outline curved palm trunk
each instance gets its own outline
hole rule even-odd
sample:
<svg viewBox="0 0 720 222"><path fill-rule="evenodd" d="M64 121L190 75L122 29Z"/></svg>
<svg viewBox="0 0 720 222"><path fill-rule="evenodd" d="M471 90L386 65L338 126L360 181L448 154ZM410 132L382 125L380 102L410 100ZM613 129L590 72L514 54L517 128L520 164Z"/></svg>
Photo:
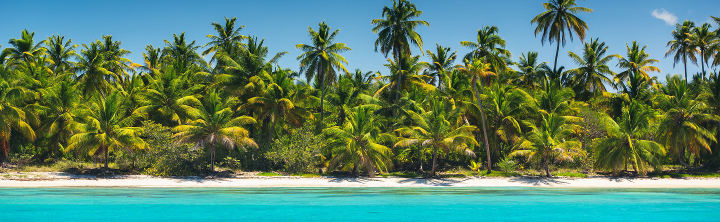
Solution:
<svg viewBox="0 0 720 222"><path fill-rule="evenodd" d="M477 98L478 104L481 114L482 127L484 143L487 156L487 170L488 174L492 172L492 166L490 150L489 143L487 135L487 132L486 119L483 106L482 107L482 102L480 98L480 95L477 88L477 81L476 77L473 77L472 82L472 84L476 98ZM482 88L482 79L480 82Z"/></svg>
<svg viewBox="0 0 720 222"><path fill-rule="evenodd" d="M433 146L432 159L433 157L431 172L431 176L434 177L436 176L437 160L437 147L438 146L434 145Z"/></svg>
<svg viewBox="0 0 720 222"><path fill-rule="evenodd" d="M395 89L395 101L396 105L399 101L400 93L400 87L402 79L402 67L400 67L400 73L398 73L398 78ZM399 44L395 43L394 45L393 52L395 58L395 62L399 64L397 65L400 65L400 61L399 61L401 54L400 56ZM396 116L398 113L399 112L396 112Z"/></svg>

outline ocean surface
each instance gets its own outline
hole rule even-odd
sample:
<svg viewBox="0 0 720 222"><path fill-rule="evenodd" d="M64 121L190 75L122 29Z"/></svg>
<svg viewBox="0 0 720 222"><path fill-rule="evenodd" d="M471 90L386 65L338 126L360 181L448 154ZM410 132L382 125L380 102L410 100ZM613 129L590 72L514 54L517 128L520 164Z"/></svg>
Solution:
<svg viewBox="0 0 720 222"><path fill-rule="evenodd" d="M447 188L0 188L0 221L551 221L720 221L720 189L569 189L547 188Z"/></svg>

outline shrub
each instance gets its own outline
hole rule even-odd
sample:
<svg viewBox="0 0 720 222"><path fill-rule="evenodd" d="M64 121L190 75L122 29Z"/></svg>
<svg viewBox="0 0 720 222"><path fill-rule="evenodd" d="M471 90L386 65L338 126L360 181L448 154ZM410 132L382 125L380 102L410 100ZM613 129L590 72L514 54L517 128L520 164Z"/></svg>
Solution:
<svg viewBox="0 0 720 222"><path fill-rule="evenodd" d="M321 135L315 134L311 124L306 124L302 128L291 130L289 134L284 134L280 137L274 140L269 151L265 154L266 158L273 162L281 167L283 171L291 173L312 173L317 172L318 166L322 164L324 158L321 153L321 149L324 147L325 143Z"/></svg>
<svg viewBox="0 0 720 222"><path fill-rule="evenodd" d="M143 130L141 137L149 144L149 149L134 152L126 151L118 153L118 167L135 169L145 174L159 176L182 176L197 175L202 171L198 166L203 166L199 164L203 155L203 149L196 149L190 144L175 142L172 138L172 132L170 128L148 121L144 121L142 126Z"/></svg>

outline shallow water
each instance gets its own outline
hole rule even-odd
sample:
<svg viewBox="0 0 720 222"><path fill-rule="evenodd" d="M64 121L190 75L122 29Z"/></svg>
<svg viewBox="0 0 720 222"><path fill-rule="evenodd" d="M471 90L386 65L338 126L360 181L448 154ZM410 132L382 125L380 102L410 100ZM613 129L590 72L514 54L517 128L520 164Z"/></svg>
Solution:
<svg viewBox="0 0 720 222"><path fill-rule="evenodd" d="M459 221L530 221L560 220L567 221L720 221L720 189L568 189L546 188L445 188L204 188L0 188L0 221L226 221Z"/></svg>

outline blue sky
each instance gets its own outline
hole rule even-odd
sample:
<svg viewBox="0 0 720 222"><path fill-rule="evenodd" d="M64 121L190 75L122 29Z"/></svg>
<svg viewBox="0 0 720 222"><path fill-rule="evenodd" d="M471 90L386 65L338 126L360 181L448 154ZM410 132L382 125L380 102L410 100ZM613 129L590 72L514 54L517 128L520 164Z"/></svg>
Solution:
<svg viewBox="0 0 720 222"><path fill-rule="evenodd" d="M320 21L325 21L333 28L341 29L336 41L347 43L353 50L344 54L349 61L349 69L376 70L385 72L386 57L374 50L374 42L377 36L371 30L370 20L381 17L381 10L384 5L391 4L391 0L329 0L285 1L281 0L213 1L171 1L165 0L147 1L75 1L62 1L1 1L0 6L0 45L7 47L7 40L18 37L21 30L26 28L36 33L36 39L43 39L52 34L60 34L71 38L75 44L87 43L109 33L122 42L122 46L133 53L128 57L136 62L141 62L145 45L163 46L163 39L171 39L173 33L187 32L185 36L203 46L207 40L206 35L213 33L210 23L223 21L223 17L237 17L239 24L245 25L242 34L262 37L272 53L283 51L290 52L279 61L281 66L297 69L298 65L296 58L300 53L294 46L299 43L308 43L307 26L316 27ZM633 1L611 0L578 0L579 5L593 9L594 13L585 13L580 15L589 25L588 37L598 37L609 45L611 54L625 54L625 43L636 40L645 45L652 57L661 60L658 65L663 72L657 74L663 81L665 74L682 73L682 63L673 68L672 59L663 57L673 26L667 23L688 19L697 23L709 22L709 15L720 16L720 1L714 0L680 1L674 0L637 0ZM499 26L500 35L507 41L507 48L512 52L514 60L524 51L538 51L542 60L552 62L555 47L547 44L542 45L540 39L534 36L530 20L543 10L541 1L519 0L489 1L467 0L415 0L417 7L424 12L421 18L429 22L431 27L423 27L418 30L423 37L426 49L433 49L436 43L453 48L462 56L470 50L460 47L459 41L474 40L478 29L486 25ZM567 51L579 51L582 43L577 39L561 48L559 64L571 68L575 66L567 58ZM688 68L689 73L695 73L700 69L692 63Z"/></svg>

